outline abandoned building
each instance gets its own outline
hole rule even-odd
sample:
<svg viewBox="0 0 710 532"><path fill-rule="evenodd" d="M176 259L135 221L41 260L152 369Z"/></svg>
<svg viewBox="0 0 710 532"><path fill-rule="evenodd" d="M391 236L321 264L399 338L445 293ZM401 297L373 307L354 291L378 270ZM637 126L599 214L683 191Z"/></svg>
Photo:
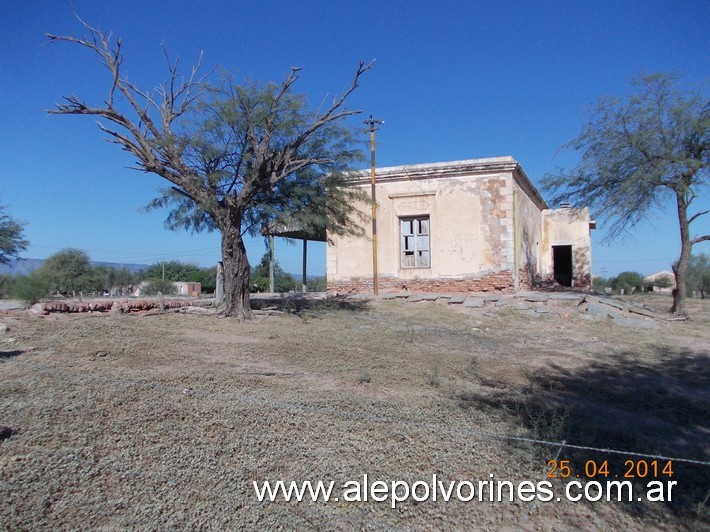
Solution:
<svg viewBox="0 0 710 532"><path fill-rule="evenodd" d="M570 208L550 209L516 160L507 156L492 158L381 168L376 169L376 229L377 284L380 291L465 292L507 292L531 288L536 282L555 281L562 286L587 288L591 280L590 230L595 227L586 208ZM371 205L361 205L368 220L363 228L366 237L329 235L327 250L327 290L332 293L373 292L373 230L370 221ZM359 173L357 185L371 189L370 171Z"/></svg>

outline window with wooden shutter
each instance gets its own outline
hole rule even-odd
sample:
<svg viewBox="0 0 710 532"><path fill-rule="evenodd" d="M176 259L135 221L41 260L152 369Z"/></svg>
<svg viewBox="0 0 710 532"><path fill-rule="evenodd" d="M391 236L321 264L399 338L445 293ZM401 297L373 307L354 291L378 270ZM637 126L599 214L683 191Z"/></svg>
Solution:
<svg viewBox="0 0 710 532"><path fill-rule="evenodd" d="M401 231L401 268L430 268L430 224L428 216L419 217L405 218L400 219Z"/></svg>

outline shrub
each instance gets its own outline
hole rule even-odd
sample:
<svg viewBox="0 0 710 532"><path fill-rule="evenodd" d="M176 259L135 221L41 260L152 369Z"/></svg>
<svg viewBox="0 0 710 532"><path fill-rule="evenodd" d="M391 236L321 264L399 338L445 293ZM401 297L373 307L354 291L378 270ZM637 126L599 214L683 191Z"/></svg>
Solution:
<svg viewBox="0 0 710 532"><path fill-rule="evenodd" d="M605 289L608 285L608 281L602 277L595 276L592 280L592 287L594 291L600 293L604 293Z"/></svg>
<svg viewBox="0 0 710 532"><path fill-rule="evenodd" d="M615 278L611 279L609 283L615 292L619 293L622 289L626 295L635 292L643 292L644 286L644 278L640 273L627 271L621 273Z"/></svg>
<svg viewBox="0 0 710 532"><path fill-rule="evenodd" d="M36 271L27 276L20 276L14 279L10 292L13 297L20 299L31 305L37 302L41 299L49 295L52 287L52 281L50 277L40 271Z"/></svg>
<svg viewBox="0 0 710 532"><path fill-rule="evenodd" d="M158 293L165 295L175 295L177 292L177 288L172 281L160 279L150 279L141 289L141 294L149 296L158 295Z"/></svg>

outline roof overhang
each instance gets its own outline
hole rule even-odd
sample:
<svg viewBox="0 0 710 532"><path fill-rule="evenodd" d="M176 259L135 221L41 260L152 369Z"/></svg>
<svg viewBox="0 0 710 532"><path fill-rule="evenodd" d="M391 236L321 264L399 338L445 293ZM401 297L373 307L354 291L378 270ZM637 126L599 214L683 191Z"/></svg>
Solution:
<svg viewBox="0 0 710 532"><path fill-rule="evenodd" d="M262 233L266 236L276 236L284 238L325 242L327 241L327 233L325 227L314 229L304 229L300 227L283 224L273 224L275 225L264 227Z"/></svg>

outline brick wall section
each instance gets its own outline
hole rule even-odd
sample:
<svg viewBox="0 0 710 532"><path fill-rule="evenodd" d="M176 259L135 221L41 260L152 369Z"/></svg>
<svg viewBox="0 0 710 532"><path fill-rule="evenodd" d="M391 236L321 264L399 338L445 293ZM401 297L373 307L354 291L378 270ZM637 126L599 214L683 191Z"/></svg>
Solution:
<svg viewBox="0 0 710 532"><path fill-rule="evenodd" d="M513 279L510 270L487 274L479 277L463 278L419 278L407 280L389 276L378 277L379 291L384 292L443 292L447 293L470 292L513 292ZM359 293L372 293L372 277L359 277L334 281L328 280L327 287L328 292L336 294Z"/></svg>

